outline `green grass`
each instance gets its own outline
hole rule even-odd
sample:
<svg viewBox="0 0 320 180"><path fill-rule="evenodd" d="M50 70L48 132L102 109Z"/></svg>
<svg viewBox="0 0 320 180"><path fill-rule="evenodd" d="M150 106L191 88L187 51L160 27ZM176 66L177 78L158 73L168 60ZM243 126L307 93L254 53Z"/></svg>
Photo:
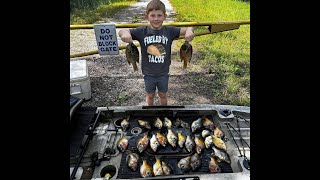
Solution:
<svg viewBox="0 0 320 180"><path fill-rule="evenodd" d="M215 75L215 81L212 88L212 94L215 104L225 104L250 106L250 25L241 25L239 29L201 36L196 36L191 43L196 51L200 56L196 63L206 70L207 72ZM171 3L177 13L178 13L176 21L178 22L197 21L212 21L216 22L227 21L231 21L250 20L250 2L246 2L237 0L188 0L187 6L184 0L170 0ZM196 32L200 32L208 27L200 27L195 29ZM183 40L179 40L176 48L180 47ZM201 81L201 79L193 79L193 81ZM192 7L192 11L190 11L190 7Z"/></svg>
<svg viewBox="0 0 320 180"><path fill-rule="evenodd" d="M86 5L85 6L80 8L80 7L72 9L72 11L70 11L70 23L71 25L76 24L93 24L99 21L103 21L107 19L106 18L110 17L115 13L123 9L124 9L132 4L133 4L138 1L136 0L103 0L102 2L98 4L94 7ZM87 2L91 2L89 1L84 1Z"/></svg>

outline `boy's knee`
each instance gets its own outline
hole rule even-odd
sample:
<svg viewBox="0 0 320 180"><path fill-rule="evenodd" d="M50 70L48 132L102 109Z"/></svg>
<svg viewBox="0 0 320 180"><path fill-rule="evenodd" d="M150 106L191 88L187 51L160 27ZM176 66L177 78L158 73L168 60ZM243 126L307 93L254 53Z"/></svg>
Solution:
<svg viewBox="0 0 320 180"><path fill-rule="evenodd" d="M147 95L147 98L152 99L155 97L155 93L147 93L146 97Z"/></svg>
<svg viewBox="0 0 320 180"><path fill-rule="evenodd" d="M159 92L158 94L160 98L166 98L167 96L167 94L162 92Z"/></svg>

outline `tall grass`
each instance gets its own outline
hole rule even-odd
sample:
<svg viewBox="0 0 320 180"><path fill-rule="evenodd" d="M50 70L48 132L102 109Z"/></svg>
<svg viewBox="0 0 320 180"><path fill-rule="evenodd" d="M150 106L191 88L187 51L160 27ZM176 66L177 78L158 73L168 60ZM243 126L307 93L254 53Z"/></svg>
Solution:
<svg viewBox="0 0 320 180"><path fill-rule="evenodd" d="M71 0L70 3L70 24L91 24L96 22L105 20L105 18L109 17L116 12L129 6L137 1L138 0Z"/></svg>
<svg viewBox="0 0 320 180"><path fill-rule="evenodd" d="M214 86L211 90L213 98L216 104L226 104L250 106L250 25L241 25L239 29L202 36L195 37L192 43L195 50L200 56L195 63L201 65L209 74L214 74L215 78ZM177 13L178 13L176 21L212 21L216 22L225 21L229 21L250 20L250 2L234 0L188 0L187 4L185 0L170 0L171 3ZM195 28L197 33L203 30L205 28ZM194 79L194 81L200 81L203 79ZM181 39L177 46L181 46Z"/></svg>

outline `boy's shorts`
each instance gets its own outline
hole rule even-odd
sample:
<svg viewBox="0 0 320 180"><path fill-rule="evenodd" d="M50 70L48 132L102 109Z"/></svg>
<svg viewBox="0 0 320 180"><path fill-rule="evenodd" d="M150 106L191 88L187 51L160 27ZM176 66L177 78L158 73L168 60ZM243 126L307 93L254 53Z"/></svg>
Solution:
<svg viewBox="0 0 320 180"><path fill-rule="evenodd" d="M146 92L149 93L154 93L156 90L157 87L159 93L160 92L166 93L168 90L168 83L169 75L155 76L144 75L145 89Z"/></svg>

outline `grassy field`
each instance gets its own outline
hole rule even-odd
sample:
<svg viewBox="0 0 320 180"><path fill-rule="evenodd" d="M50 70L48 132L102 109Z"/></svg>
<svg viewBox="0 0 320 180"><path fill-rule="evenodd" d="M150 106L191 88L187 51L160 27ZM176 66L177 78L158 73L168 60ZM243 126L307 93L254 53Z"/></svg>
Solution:
<svg viewBox="0 0 320 180"><path fill-rule="evenodd" d="M209 73L215 74L215 85L211 90L217 104L226 104L250 106L250 25L241 25L239 29L230 31L195 37L192 44L196 52L200 53L200 58L195 62L201 65ZM199 21L212 21L216 22L225 21L231 21L250 20L250 2L237 0L188 0L187 6L184 0L170 0L171 3L177 13L178 13L176 21ZM200 32L203 28L195 28L195 30ZM192 7L192 11L190 11L190 7ZM201 79L197 79L197 81L201 81Z"/></svg>

